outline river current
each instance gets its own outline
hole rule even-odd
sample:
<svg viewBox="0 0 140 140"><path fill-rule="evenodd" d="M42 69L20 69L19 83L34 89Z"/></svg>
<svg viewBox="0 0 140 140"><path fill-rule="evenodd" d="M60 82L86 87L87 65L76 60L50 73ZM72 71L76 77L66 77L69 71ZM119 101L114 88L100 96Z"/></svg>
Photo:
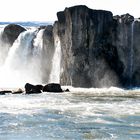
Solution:
<svg viewBox="0 0 140 140"><path fill-rule="evenodd" d="M89 89L75 88L69 87L70 92L60 93L46 93L27 95L15 95L9 94L0 96L0 140L91 140L95 139L100 140L108 140L112 139L121 140L134 140L140 139L140 89L126 90L117 88L101 89Z"/></svg>

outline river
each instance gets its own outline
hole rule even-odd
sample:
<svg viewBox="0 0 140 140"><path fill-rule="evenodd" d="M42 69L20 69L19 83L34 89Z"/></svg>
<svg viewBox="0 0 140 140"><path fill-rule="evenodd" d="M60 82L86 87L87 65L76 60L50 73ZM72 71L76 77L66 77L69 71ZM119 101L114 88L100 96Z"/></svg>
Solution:
<svg viewBox="0 0 140 140"><path fill-rule="evenodd" d="M114 139L119 140L140 139L140 89L126 90L121 89L112 87L108 89L105 88L101 89L89 89L75 88L69 87L70 92L62 93L46 93L27 95L15 95L9 94L0 96L0 140L64 140L91 140L95 139L100 140L107 140Z"/></svg>

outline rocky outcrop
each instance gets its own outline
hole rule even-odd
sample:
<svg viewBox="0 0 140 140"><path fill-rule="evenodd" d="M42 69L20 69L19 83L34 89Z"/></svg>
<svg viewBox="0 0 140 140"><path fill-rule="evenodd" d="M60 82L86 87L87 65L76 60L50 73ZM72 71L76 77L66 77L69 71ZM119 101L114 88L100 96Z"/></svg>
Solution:
<svg viewBox="0 0 140 140"><path fill-rule="evenodd" d="M43 86L41 85L33 85L29 83L26 83L25 86L25 93L28 94L35 94L33 93L37 94L42 92Z"/></svg>
<svg viewBox="0 0 140 140"><path fill-rule="evenodd" d="M61 88L60 84L55 83L51 83L46 85L43 87L43 92L63 92L63 90Z"/></svg>
<svg viewBox="0 0 140 140"><path fill-rule="evenodd" d="M43 51L42 57L42 61L43 59L42 64L42 69L43 77L42 75L43 79L43 83L48 83L49 81L49 77L51 72L52 66L52 60L54 52L54 40L53 31L53 27L52 25L48 25L45 29L43 35L43 49L42 53Z"/></svg>
<svg viewBox="0 0 140 140"><path fill-rule="evenodd" d="M8 25L4 28L4 29L2 37L4 42L10 44L11 47L13 43L17 38L21 32L25 31L26 29L18 25L14 24L10 24Z"/></svg>
<svg viewBox="0 0 140 140"><path fill-rule="evenodd" d="M123 64L120 59L118 54L117 47L113 45L113 39L112 34L114 31L114 26L115 22L113 18L112 13L108 11L98 10L92 10L84 6L74 6L76 7L67 8L63 11L57 13L58 19L58 23L54 26L57 26L58 34L61 42L62 52L62 60L61 64L62 69L61 78L61 84L66 85L71 85L77 87L100 87L121 86L121 75L123 71Z"/></svg>

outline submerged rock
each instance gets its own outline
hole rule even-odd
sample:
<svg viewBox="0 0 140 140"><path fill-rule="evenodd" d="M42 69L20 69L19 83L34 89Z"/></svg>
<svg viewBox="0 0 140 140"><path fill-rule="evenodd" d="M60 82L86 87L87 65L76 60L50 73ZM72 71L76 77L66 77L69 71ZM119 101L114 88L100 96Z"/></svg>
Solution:
<svg viewBox="0 0 140 140"><path fill-rule="evenodd" d="M41 92L43 88L43 86L41 85L33 85L29 83L26 83L25 86L25 92L26 94L30 94L37 93L35 94L41 93Z"/></svg>
<svg viewBox="0 0 140 140"><path fill-rule="evenodd" d="M43 88L43 92L63 92L62 88L61 90L61 85L59 84L53 83L52 83L45 85Z"/></svg>
<svg viewBox="0 0 140 140"><path fill-rule="evenodd" d="M69 91L71 90L68 89L64 90L64 92L71 92Z"/></svg>

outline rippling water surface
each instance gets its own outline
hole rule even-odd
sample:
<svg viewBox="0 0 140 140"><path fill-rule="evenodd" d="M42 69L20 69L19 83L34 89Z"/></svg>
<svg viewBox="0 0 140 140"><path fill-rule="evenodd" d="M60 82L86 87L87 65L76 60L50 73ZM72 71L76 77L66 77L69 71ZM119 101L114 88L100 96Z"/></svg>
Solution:
<svg viewBox="0 0 140 140"><path fill-rule="evenodd" d="M0 96L0 140L64 140L86 140L101 139L105 140L112 139L123 140L134 139L140 139L140 89L130 90L124 90L116 88L104 89L92 89L70 88L71 92L65 93L46 93L30 95L13 95L9 94Z"/></svg>

